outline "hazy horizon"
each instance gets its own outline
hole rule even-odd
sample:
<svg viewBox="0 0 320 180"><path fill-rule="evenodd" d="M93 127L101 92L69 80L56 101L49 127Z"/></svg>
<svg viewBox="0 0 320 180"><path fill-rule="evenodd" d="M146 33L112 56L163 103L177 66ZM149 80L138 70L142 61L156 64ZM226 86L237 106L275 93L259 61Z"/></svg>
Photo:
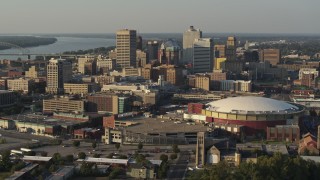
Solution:
<svg viewBox="0 0 320 180"><path fill-rule="evenodd" d="M320 5L320 1L316 0L300 1L302 0L271 0L267 1L247 0L203 0L193 1L177 0L173 1L165 0L160 1L150 0L124 1L126 0L96 0L92 1L80 0L71 0L65 1L61 0L49 1L35 0L21 1L3 0L0 7L1 27L0 34L78 34L90 33L88 34L113 33L122 28L136 29L140 33L182 33L192 24L195 28L199 28L205 33L213 33L238 34L242 33L251 34L320 34L320 25L317 21L319 16L318 8Z"/></svg>

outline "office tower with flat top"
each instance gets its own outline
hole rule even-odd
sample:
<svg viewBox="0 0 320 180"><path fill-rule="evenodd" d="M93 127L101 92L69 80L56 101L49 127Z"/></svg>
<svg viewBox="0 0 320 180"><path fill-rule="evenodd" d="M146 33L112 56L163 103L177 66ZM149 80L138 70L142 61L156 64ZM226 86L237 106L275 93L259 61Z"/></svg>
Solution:
<svg viewBox="0 0 320 180"><path fill-rule="evenodd" d="M195 39L194 43L193 44L193 62L192 60L193 73L211 73L213 69L213 42L211 38L201 38L199 39Z"/></svg>
<svg viewBox="0 0 320 180"><path fill-rule="evenodd" d="M136 49L137 43L136 30L122 29L123 30L118 30L116 34L116 46L117 50L116 55L116 62L117 66L122 68L127 67L134 67L136 63Z"/></svg>
<svg viewBox="0 0 320 180"><path fill-rule="evenodd" d="M183 37L183 58L182 63L184 64L191 63L193 59L193 44L196 38L197 39L202 38L202 31L198 29L196 29L192 26L190 26L188 30L184 32Z"/></svg>
<svg viewBox="0 0 320 180"><path fill-rule="evenodd" d="M46 91L47 93L56 94L63 94L64 92L64 83L66 83L70 81L72 77L72 63L64 59L51 59L50 61L49 59L49 64L47 66L47 84Z"/></svg>

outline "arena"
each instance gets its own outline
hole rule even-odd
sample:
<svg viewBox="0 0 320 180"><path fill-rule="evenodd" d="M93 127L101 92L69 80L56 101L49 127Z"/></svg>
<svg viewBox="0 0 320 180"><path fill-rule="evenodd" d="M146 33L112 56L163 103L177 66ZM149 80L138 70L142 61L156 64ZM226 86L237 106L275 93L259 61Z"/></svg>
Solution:
<svg viewBox="0 0 320 180"><path fill-rule="evenodd" d="M253 134L259 131L264 131L265 133L267 127L272 127L276 125L285 125L288 119L297 119L303 114L305 109L302 106L289 103L268 98L261 97L245 96L236 97L228 98L208 103L202 113L209 117L213 117L215 123L241 125L245 126L245 130L247 134Z"/></svg>

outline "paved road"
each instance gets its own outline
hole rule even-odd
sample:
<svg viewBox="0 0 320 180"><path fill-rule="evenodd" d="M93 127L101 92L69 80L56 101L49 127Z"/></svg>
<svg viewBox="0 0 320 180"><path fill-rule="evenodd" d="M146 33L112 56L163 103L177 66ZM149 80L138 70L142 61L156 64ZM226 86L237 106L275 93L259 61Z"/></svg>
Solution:
<svg viewBox="0 0 320 180"><path fill-rule="evenodd" d="M184 177L185 175L187 170L188 162L190 157L190 153L188 151L184 151L182 152L181 152L179 157L175 164L172 164L170 167L167 178L169 180L180 180L186 178Z"/></svg>

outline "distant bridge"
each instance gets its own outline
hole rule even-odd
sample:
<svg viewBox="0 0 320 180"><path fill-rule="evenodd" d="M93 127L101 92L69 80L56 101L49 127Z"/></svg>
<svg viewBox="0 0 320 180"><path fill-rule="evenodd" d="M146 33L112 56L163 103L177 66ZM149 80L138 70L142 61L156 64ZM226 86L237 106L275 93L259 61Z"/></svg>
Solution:
<svg viewBox="0 0 320 180"><path fill-rule="evenodd" d="M17 45L11 43L5 42L0 42L0 46L3 46L13 48L18 50L21 51L22 54L26 54L30 53L30 50L27 49Z"/></svg>

